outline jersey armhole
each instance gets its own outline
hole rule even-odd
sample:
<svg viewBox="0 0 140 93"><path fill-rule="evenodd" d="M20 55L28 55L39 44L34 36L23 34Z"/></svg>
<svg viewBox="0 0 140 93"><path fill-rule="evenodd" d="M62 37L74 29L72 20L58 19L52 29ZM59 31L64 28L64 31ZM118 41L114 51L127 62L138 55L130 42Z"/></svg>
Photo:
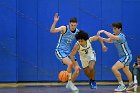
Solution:
<svg viewBox="0 0 140 93"><path fill-rule="evenodd" d="M65 33L62 34L65 34L66 33L68 28L67 29L67 25L66 27L65 25L66 29Z"/></svg>
<svg viewBox="0 0 140 93"><path fill-rule="evenodd" d="M77 46L78 44L78 51L80 49L80 45L77 41L76 44Z"/></svg>
<svg viewBox="0 0 140 93"><path fill-rule="evenodd" d="M88 39L90 43L93 42L89 39Z"/></svg>

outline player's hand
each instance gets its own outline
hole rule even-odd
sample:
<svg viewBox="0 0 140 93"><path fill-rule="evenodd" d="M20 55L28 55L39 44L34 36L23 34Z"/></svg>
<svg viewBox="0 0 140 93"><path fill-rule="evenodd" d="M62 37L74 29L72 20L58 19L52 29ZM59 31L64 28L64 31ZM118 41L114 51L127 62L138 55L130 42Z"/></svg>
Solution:
<svg viewBox="0 0 140 93"><path fill-rule="evenodd" d="M106 30L100 30L97 32L97 36L101 36L99 35L105 31Z"/></svg>
<svg viewBox="0 0 140 93"><path fill-rule="evenodd" d="M59 19L58 13L55 13L54 18L54 22L57 22Z"/></svg>
<svg viewBox="0 0 140 93"><path fill-rule="evenodd" d="M75 66L75 70L78 74L79 73L81 69L79 65L77 65Z"/></svg>
<svg viewBox="0 0 140 93"><path fill-rule="evenodd" d="M105 46L103 46L102 49L103 52L106 52L108 48Z"/></svg>

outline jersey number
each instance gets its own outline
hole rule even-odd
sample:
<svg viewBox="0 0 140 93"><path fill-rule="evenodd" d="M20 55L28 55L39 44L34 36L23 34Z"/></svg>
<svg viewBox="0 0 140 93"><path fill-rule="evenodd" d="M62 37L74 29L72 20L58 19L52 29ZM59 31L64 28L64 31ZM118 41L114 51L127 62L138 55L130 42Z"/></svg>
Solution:
<svg viewBox="0 0 140 93"><path fill-rule="evenodd" d="M84 50L86 55L87 53L88 55L88 50L87 49Z"/></svg>

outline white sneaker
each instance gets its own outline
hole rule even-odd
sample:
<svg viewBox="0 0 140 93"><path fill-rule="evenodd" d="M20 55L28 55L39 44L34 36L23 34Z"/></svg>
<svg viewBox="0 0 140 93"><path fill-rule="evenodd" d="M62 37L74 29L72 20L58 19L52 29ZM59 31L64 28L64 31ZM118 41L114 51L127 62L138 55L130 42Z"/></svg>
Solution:
<svg viewBox="0 0 140 93"><path fill-rule="evenodd" d="M113 90L117 92L121 92L127 89L126 88L125 86L124 86L119 85L116 89Z"/></svg>
<svg viewBox="0 0 140 93"><path fill-rule="evenodd" d="M71 90L75 92L75 91L79 91L79 89L70 81L68 81L67 85L66 83L66 88Z"/></svg>
<svg viewBox="0 0 140 93"><path fill-rule="evenodd" d="M138 87L136 83L136 86L134 88L134 92L138 91L137 90L137 86Z"/></svg>

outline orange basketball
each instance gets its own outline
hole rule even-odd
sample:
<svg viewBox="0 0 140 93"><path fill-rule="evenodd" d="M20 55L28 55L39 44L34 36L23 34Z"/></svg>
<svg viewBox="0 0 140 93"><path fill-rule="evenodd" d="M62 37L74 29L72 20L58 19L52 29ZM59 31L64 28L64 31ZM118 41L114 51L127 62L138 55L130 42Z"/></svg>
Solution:
<svg viewBox="0 0 140 93"><path fill-rule="evenodd" d="M69 73L68 72L63 70L62 72L61 70L58 76L60 81L64 82L68 81L69 77Z"/></svg>

